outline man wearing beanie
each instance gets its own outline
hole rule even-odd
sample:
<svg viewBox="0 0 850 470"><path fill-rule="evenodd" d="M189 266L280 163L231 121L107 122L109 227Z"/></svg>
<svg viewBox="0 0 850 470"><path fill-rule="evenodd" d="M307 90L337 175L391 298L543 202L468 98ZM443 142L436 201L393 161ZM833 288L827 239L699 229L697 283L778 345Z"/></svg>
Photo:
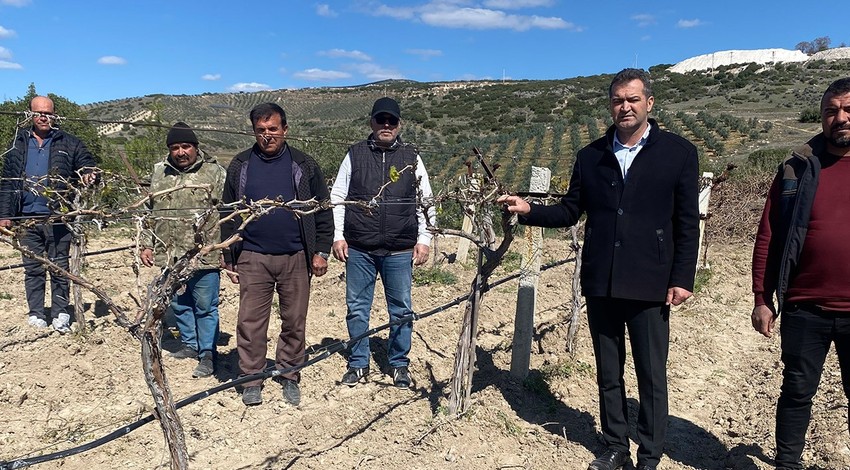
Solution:
<svg viewBox="0 0 850 470"><path fill-rule="evenodd" d="M306 325L311 275L322 276L327 272L327 260L333 233L333 218L329 209L298 216L285 209L274 209L245 226L240 235L242 239L239 249L224 250L225 264L232 282L239 284L240 298L236 335L240 370L244 376L260 373L265 369L271 308L274 292L278 292L280 325L275 354L275 367L281 373L274 378L282 385L282 398L294 407L300 404L300 372L292 369L305 362ZM224 204L244 199L249 202L265 199L326 201L329 197L326 182L319 166L312 157L288 145L286 138L288 127L284 110L276 103L262 103L249 112L256 144L234 157L229 166L222 200ZM242 401L246 406L262 404L262 378L244 383ZM222 224L222 240L227 240L239 227L241 220L230 220Z"/></svg>
<svg viewBox="0 0 850 470"><path fill-rule="evenodd" d="M341 164L331 191L331 202L336 203L346 200L365 201L379 200L377 207L368 209L354 205L338 205L333 208L335 227L333 249L334 257L346 263L346 278L347 328L352 339L363 336L368 329L376 279L379 273L384 287L390 320L396 322L413 313L411 295L413 264L420 265L428 260L432 235L427 230L426 218L435 224L436 211L432 206L426 215L417 204L417 191L425 198L431 197L432 193L427 172L418 151L399 137L401 126L400 107L394 99L383 97L374 102L369 121L371 132L367 139L350 147ZM388 373L397 387L408 388L411 384L408 354L411 348L412 320L392 325L388 340ZM364 337L352 344L347 369L341 382L351 387L368 379L370 355L369 337ZM398 172L398 180L388 185L393 168Z"/></svg>
<svg viewBox="0 0 850 470"><path fill-rule="evenodd" d="M184 122L177 122L168 132L166 140L168 154L164 161L155 164L151 179L151 193L156 193L180 186L191 186L155 197L151 204L154 226L150 244L141 250L140 257L143 264L149 267L155 265L167 269L198 244L193 224L189 222L209 208L216 206L224 185L226 170L215 159L199 149L199 142L193 130ZM196 359L198 363L192 375L197 378L213 375L219 331L219 314L218 310L220 281L219 273L220 253L215 251L198 258L197 270L185 284L185 288L172 299L171 306L180 332L181 348L170 356L180 359ZM217 228L218 214L217 210L208 220L201 235L204 244L216 243L219 233Z"/></svg>

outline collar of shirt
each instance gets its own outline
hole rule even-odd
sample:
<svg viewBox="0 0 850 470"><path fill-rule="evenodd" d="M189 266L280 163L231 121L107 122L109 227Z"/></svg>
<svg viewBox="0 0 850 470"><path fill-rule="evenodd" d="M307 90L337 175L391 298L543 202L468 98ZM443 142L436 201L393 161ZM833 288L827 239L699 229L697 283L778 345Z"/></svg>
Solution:
<svg viewBox="0 0 850 470"><path fill-rule="evenodd" d="M40 147L36 144L37 147L42 148L47 144L52 141L52 139L54 136L54 132L51 130L45 138L41 139L42 144ZM38 138L34 132L30 132L29 135L29 139L32 141L38 142Z"/></svg>
<svg viewBox="0 0 850 470"><path fill-rule="evenodd" d="M619 164L624 181L629 169L635 158L645 144L651 129L651 125L649 122L640 140L633 147L628 147L620 142L616 130L614 133L613 150Z"/></svg>

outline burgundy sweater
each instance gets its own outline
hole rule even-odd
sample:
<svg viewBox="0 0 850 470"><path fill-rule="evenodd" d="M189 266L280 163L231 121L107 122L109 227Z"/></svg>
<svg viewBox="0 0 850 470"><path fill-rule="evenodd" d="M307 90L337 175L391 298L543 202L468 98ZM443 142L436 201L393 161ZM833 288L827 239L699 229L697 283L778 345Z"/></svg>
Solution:
<svg viewBox="0 0 850 470"><path fill-rule="evenodd" d="M822 158L822 166L807 233L796 271L792 274L785 300L791 303L813 303L826 310L850 311L850 157L842 158L830 155ZM759 226L759 232L754 249L753 264L753 288L756 306L763 305L769 300L764 297L775 290L776 273L767 273L781 264L779 259L769 259L768 246L770 238L770 228L769 219L772 206L779 202L781 179L771 187ZM769 256L781 257L781 250L777 250Z"/></svg>

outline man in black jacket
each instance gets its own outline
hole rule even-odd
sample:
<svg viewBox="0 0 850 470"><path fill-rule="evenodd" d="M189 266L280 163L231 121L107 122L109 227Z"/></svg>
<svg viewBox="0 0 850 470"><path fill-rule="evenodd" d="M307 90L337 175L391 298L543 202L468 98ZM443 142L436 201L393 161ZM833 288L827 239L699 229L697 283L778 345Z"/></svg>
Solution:
<svg viewBox="0 0 850 470"><path fill-rule="evenodd" d="M231 281L240 285L240 303L237 322L237 347L240 368L244 376L262 372L265 367L267 344L267 333L273 296L277 290L280 305L281 331L278 338L275 363L279 371L302 364L305 359L305 329L310 289L310 275L321 276L327 272L327 264L333 233L333 217L329 209L298 217L288 210L276 209L247 224L241 234L240 250L225 250L225 266ZM280 198L284 201L314 199L321 201L329 198L327 185L319 166L313 158L286 144L287 126L285 111L273 102L256 105L249 114L257 144L233 158L228 168L222 200L226 204L244 199L248 202ZM290 371L280 376L284 400L293 405L300 404L299 371ZM262 404L262 379L244 384L242 402L249 406ZM241 220L232 220L222 225L222 241L227 240L239 227Z"/></svg>
<svg viewBox="0 0 850 470"><path fill-rule="evenodd" d="M0 226L7 228L28 219L42 219L52 214L50 200L43 194L47 188L62 192L68 183L80 181L84 184L89 184L95 180L94 167L96 162L83 143L76 137L53 126L56 119L53 100L45 96L36 96L30 102L33 124L31 128L19 131L12 147L5 158L0 185ZM70 315L67 311L69 300L68 280L51 272L51 314L47 315L44 304L46 277L46 270L42 264L24 256L25 270L25 287L29 311L29 324L37 328L46 328L49 322L55 330L64 333L70 332ZM68 270L71 232L63 222L36 223L26 228L21 241L23 245L37 255L45 255L62 268Z"/></svg>
<svg viewBox="0 0 850 470"><path fill-rule="evenodd" d="M578 152L567 194L554 206L531 205L517 196L503 196L498 199L525 224L547 227L562 227L574 225L583 213L587 215L581 274L582 293L586 297L588 321L594 348L600 397L600 420L607 451L589 465L589 470L613 470L630 463L628 413L623 376L625 357L625 331L628 327L638 384L640 404L637 425L638 447L638 470L656 469L662 454L668 414L666 368L668 350L670 305L679 305L692 295L698 248L698 156L696 148L684 138L659 129L658 124L647 116L654 103L648 75L640 69L625 69L615 76L609 88L610 109L614 124L605 135Z"/></svg>

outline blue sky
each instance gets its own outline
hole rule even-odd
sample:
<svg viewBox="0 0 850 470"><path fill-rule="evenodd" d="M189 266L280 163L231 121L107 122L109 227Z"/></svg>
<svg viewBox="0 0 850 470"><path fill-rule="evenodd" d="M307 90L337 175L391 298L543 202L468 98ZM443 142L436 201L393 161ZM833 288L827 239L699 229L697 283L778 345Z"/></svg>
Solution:
<svg viewBox="0 0 850 470"><path fill-rule="evenodd" d="M191 94L289 88L356 85L395 77L423 81L447 81L473 79L556 79L615 72L625 67L673 64L693 56L721 50L775 48L793 49L797 43L828 35L834 47L850 41L846 23L817 7L789 1L759 2L735 1L694 2L679 0L632 2L619 1L599 2L568 0L432 0L398 1L381 0L323 1L278 0L265 2L210 0L0 0L0 91L4 100L22 97L32 82L40 93L55 93L81 104L157 93Z"/></svg>

